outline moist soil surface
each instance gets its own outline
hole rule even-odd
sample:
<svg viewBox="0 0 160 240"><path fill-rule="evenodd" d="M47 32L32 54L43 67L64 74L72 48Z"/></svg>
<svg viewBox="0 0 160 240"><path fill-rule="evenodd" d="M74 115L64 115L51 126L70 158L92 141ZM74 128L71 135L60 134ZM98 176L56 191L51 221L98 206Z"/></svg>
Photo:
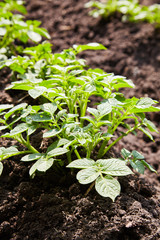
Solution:
<svg viewBox="0 0 160 240"><path fill-rule="evenodd" d="M146 170L144 175L135 174L127 177L119 178L121 185L121 195L117 197L114 203L109 199L99 196L93 188L86 198L84 194L88 186L82 186L75 180L75 176L58 176L53 170L49 170L46 174L38 175L33 179L28 178L29 165L23 163L16 157L5 161L4 166L4 170L0 182L0 239L5 240L13 239L16 240L47 240L51 239L56 240L64 239L69 240L85 240L89 239L106 240L160 240L160 139L158 134L154 134L155 142L151 142L148 138L141 133L136 136L131 135L124 138L114 149L116 154L124 147L130 150L135 150L139 151L146 157L146 161L149 163L157 170L158 174L152 173ZM58 52L70 47L74 44L86 44L92 42L97 42L102 44L107 47L108 51L85 51L80 56L86 59L89 66L93 68L100 68L109 73L111 72L132 79L136 86L134 89L121 90L128 97L150 97L156 100L160 101L160 29L155 29L153 25L146 23L122 23L120 14L116 14L106 20L92 18L88 14L88 9L83 8L87 0L67 0L63 1L55 0L38 0L32 1L26 0L26 6L28 11L27 18L38 20L42 22L41 26L46 28L52 37L50 41L53 45L53 52ZM0 103L16 103L18 98L25 93L19 93L17 98L17 92L5 92L5 88L10 82L8 75L8 70L4 69L0 72L1 79L0 82ZM160 112L159 113L147 114L160 131ZM9 146L16 143L13 141L1 139L0 146ZM149 5L155 3L160 3L160 1L149 1L142 1ZM33 141L37 141L38 135L34 137Z"/></svg>

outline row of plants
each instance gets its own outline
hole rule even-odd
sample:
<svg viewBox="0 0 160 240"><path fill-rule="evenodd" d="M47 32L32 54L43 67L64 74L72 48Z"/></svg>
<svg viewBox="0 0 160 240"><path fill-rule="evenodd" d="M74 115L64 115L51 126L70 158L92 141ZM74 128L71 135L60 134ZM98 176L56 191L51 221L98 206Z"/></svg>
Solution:
<svg viewBox="0 0 160 240"><path fill-rule="evenodd" d="M160 4L154 4L149 6L141 5L138 0L106 0L102 1L90 1L84 5L87 8L95 8L89 12L90 15L96 18L100 16L104 18L106 18L118 12L122 14L122 21L127 21L136 22L143 21L148 22L152 24L155 24L156 27L160 27Z"/></svg>
<svg viewBox="0 0 160 240"><path fill-rule="evenodd" d="M139 99L135 97L127 98L119 91L122 88L134 88L133 82L124 77L105 72L101 69L92 69L87 66L84 59L78 58L77 54L86 50L107 50L103 45L96 43L90 43L86 45L76 45L59 53L52 54L51 44L45 41L37 46L28 47L23 50L21 55L13 55L9 57L1 59L0 68L8 67L11 71L11 77L12 81L7 90L22 90L38 104L29 104L23 100L18 105L8 104L1 104L0 107L1 138L9 138L17 141L17 145L6 148L0 146L0 174L3 170L3 165L2 161L11 157L20 155L21 161L26 162L34 162L29 171L30 176L34 177L37 171L41 172L45 172L52 167L61 173L65 167L80 169L76 176L78 181L82 184L91 184L86 193L87 195L94 185L96 190L102 196L111 198L113 202L120 193L120 185L117 177L128 175L133 173L130 168L131 167L136 171L143 174L146 167L152 171L156 172L145 160L143 155L135 150L131 152L126 149L122 149L120 158L111 157L110 151L121 139L131 133L136 134L137 131L141 131L153 140L152 132L158 132L156 126L144 116L146 112L155 112L160 111L159 107L155 106L158 102L148 97L143 97ZM42 133L41 143L44 139L48 140L47 150L37 149L32 140L37 131ZM92 96L100 97L101 100L91 105L90 100ZM6 5L14 1L6 0ZM48 35L47 31L42 30Z"/></svg>

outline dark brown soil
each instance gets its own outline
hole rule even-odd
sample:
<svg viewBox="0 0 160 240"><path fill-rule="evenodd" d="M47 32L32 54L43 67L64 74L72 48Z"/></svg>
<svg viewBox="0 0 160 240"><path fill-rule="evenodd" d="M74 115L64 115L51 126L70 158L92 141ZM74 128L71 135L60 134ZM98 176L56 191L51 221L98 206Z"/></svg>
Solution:
<svg viewBox="0 0 160 240"><path fill-rule="evenodd" d="M14 158L5 162L4 172L1 177L0 186L0 239L5 240L41 240L58 240L62 239L71 240L85 240L89 239L106 240L160 240L160 139L158 134L155 134L155 142L150 142L148 138L139 132L138 137L131 135L123 139L115 148L115 152L119 152L121 148L125 146L128 150L137 150L144 154L147 162L153 165L159 174L156 175L146 170L145 175L134 175L127 177L119 178L122 188L121 195L117 197L115 203L112 203L110 199L100 197L93 189L86 198L84 196L87 186L81 186L74 180L74 176L62 176L60 179L51 169L47 174L30 179L28 173L29 166L19 162L19 158ZM156 29L151 25L147 23L121 23L119 14L107 20L94 19L88 15L88 9L83 8L87 0L67 0L63 1L55 0L39 0L31 1L27 0L26 4L28 11L27 19L34 19L42 21L42 26L48 29L51 36L51 42L53 45L53 51L58 52L75 44L85 44L91 42L97 42L101 43L107 47L108 51L91 51L84 52L81 56L85 58L87 62L92 68L99 67L106 71L125 76L132 79L136 86L136 89L122 90L126 95L140 97L147 96L160 101L160 29ZM15 103L17 100L17 95L7 93L3 90L9 82L7 69L0 72L1 79L0 88L0 103ZM150 118L160 130L160 113L149 114ZM5 141L0 138L0 145L7 146L11 144L15 144L14 141ZM147 0L147 4L160 3L160 1Z"/></svg>

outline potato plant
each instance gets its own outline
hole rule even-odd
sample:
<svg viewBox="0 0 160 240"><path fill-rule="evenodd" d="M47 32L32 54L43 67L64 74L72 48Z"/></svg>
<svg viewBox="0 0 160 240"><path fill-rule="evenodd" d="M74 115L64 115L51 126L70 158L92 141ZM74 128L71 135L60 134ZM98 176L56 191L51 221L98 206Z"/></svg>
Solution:
<svg viewBox="0 0 160 240"><path fill-rule="evenodd" d="M160 27L160 4L154 4L150 6L148 6L140 5L138 0L108 0L104 1L90 1L84 5L86 6L84 7L91 8L95 8L89 12L89 14L96 18L100 16L104 18L106 18L111 15L112 15L116 12L117 12L121 13L123 17L122 18L123 21L129 21L134 22L145 21L156 25L156 27Z"/></svg>
<svg viewBox="0 0 160 240"><path fill-rule="evenodd" d="M23 154L20 161L29 162L34 162L29 171L30 176L34 177L37 171L45 172L50 168L54 166L80 169L77 174L78 181L82 184L91 184L87 193L94 185L97 192L102 196L111 198L113 202L120 193L120 185L117 177L127 175L133 173L129 166L140 173L144 173L145 166L152 171L156 172L145 160L142 154L134 150L130 152L126 149L122 149L121 153L122 158L113 158L110 154L110 149L125 136L129 134L141 131L153 141L152 132L158 132L156 126L144 116L146 112L156 112L160 110L156 105L158 102L148 97L143 97L139 99L135 97L127 98L119 91L122 88L134 88L133 82L122 76L117 76L112 73L107 73L100 69L92 69L86 66L84 59L77 58L77 54L85 50L106 50L103 45L96 43L92 43L85 45L75 45L71 48L59 53L52 54L50 43L45 42L34 47L29 47L24 50L24 56L14 56L4 61L1 67L9 67L12 71L13 81L8 89L25 91L30 97L37 100L37 104L28 104L23 101L17 105L7 104L0 105L0 129L2 132L1 137L14 139L25 148L20 152L18 145L7 148L3 147L0 148L0 171L2 174L3 166L2 161L10 157ZM47 149L45 152L35 147L32 139L37 129L43 133L43 139L49 139ZM91 106L89 105L91 96L98 96L102 100ZM123 127L123 131L119 130L119 126Z"/></svg>
<svg viewBox="0 0 160 240"><path fill-rule="evenodd" d="M16 44L17 39L21 43L25 44L30 40L36 43L40 42L42 40L42 36L46 38L50 38L50 37L46 29L42 28L39 27L40 23L39 21L33 20L24 20L24 16L21 14L25 14L27 13L26 9L23 5L23 1L15 0L6 0L2 2L0 2L0 62L8 56L15 55L18 53L22 53L23 48L22 45ZM16 12L14 11L18 12L20 13L14 13Z"/></svg>

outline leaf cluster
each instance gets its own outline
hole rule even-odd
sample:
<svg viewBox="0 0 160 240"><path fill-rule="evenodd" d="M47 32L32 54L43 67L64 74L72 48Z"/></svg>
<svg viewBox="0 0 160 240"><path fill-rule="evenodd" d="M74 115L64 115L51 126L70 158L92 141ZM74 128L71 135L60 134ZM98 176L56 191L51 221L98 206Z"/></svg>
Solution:
<svg viewBox="0 0 160 240"><path fill-rule="evenodd" d="M39 21L33 20L24 20L24 16L21 14L25 14L27 13L26 9L23 5L23 1L13 0L6 0L2 2L0 2L0 60L6 59L6 56L10 56L13 54L14 56L17 52L21 53L23 49L22 45L18 45L16 44L17 40L24 44L28 42L29 39L35 43L40 42L42 38L42 36L46 38L50 38L50 37L46 29L42 28L39 27L40 23Z"/></svg>
<svg viewBox="0 0 160 240"><path fill-rule="evenodd" d="M140 130L153 141L152 132L158 132L156 126L146 118L145 113L160 111L160 108L156 107L157 101L146 97L138 99L134 97L127 99L123 94L119 92L119 88L134 88L133 82L122 76L117 76L112 73L107 73L100 69L91 69L86 66L84 59L77 58L77 54L85 50L106 50L103 45L96 43L92 43L85 45L75 45L71 48L58 53L52 54L51 45L47 41L34 47L29 47L24 50L24 56L14 56L4 61L1 67L9 67L12 71L12 76L14 80L8 88L9 89L20 90L24 91L32 98L40 101L40 105L29 105L26 103L21 103L17 105L8 104L0 105L0 130L3 131L2 137L15 139L19 143L24 146L24 151L19 151L17 146L13 146L8 155L8 148L0 147L1 155L1 161L7 158L16 155L23 155L21 161L34 163L30 169L30 176L34 177L36 171L45 172L51 167L60 166L66 166L72 168L78 168L83 169L78 172L77 177L78 181L83 184L88 184L92 182L99 194L106 197L110 197L113 201L120 192L120 186L116 177L133 173L126 164L130 164L137 172L144 173L144 166L155 172L151 166L147 164L141 154L135 151L131 153L126 150L122 150L122 155L124 159L118 159L112 158L106 159L106 155L113 146L125 136ZM51 140L45 152L35 148L32 137L37 130L43 132L42 140L47 139ZM88 106L91 96L97 96L101 98L93 107ZM123 131L119 131L119 126L123 127ZM2 161L0 167L2 173Z"/></svg>
<svg viewBox="0 0 160 240"><path fill-rule="evenodd" d="M136 22L143 21L151 23L156 25L156 27L160 27L160 4L154 4L150 6L148 6L140 5L138 0L106 0L105 2L95 1L90 1L84 5L86 6L84 7L91 8L95 8L89 12L89 14L96 18L100 16L104 18L108 18L107 17L112 15L116 12L118 12L122 14L123 15L122 20L123 21L127 21Z"/></svg>

